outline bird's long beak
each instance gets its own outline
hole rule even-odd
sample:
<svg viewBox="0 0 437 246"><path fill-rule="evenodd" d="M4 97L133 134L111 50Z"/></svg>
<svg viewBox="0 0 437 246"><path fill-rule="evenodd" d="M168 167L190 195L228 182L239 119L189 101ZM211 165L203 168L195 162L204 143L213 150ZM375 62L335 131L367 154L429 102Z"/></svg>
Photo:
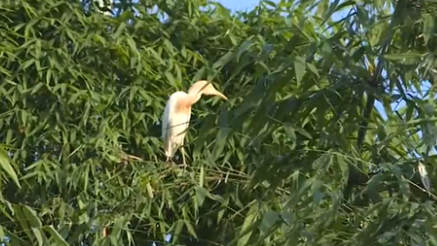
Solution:
<svg viewBox="0 0 437 246"><path fill-rule="evenodd" d="M228 100L228 99L225 95L218 91L215 91L215 95L220 97L224 99L224 100Z"/></svg>

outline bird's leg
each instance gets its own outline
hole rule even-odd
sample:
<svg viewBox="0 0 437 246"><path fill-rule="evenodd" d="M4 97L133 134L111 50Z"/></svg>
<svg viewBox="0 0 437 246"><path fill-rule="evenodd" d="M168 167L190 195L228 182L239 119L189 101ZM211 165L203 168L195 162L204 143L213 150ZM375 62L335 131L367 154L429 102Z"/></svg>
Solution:
<svg viewBox="0 0 437 246"><path fill-rule="evenodd" d="M187 165L186 164L185 155L185 151L184 147L181 147L181 153L183 162L182 166L183 164L184 171Z"/></svg>
<svg viewBox="0 0 437 246"><path fill-rule="evenodd" d="M173 159L173 158L169 156L166 156L166 161L165 161L167 165L171 165L173 162L174 164Z"/></svg>
<svg viewBox="0 0 437 246"><path fill-rule="evenodd" d="M171 167L169 168L173 167L174 163L173 158L169 156L166 156L166 162L165 160L166 167Z"/></svg>

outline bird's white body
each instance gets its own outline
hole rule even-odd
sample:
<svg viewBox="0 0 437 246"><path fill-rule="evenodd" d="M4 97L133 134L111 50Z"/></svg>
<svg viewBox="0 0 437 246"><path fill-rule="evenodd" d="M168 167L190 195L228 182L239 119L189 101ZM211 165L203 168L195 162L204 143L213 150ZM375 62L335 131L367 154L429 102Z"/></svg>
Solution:
<svg viewBox="0 0 437 246"><path fill-rule="evenodd" d="M207 95L215 95L227 100L227 97L215 89L211 83L202 79L193 84L187 93L179 91L172 94L166 104L162 119L162 137L164 141L164 149L167 161L171 160L179 147L183 150L184 138L188 130L191 113L191 106L197 102L201 98L202 94ZM185 166L184 154L182 152L183 161Z"/></svg>
<svg viewBox="0 0 437 246"><path fill-rule="evenodd" d="M184 144L184 138L188 129L191 113L191 106L187 109L182 111L178 110L178 102L185 99L188 95L184 92L179 91L172 94L166 104L164 112L162 119L162 136L164 143L165 155L169 158L173 157L177 149Z"/></svg>

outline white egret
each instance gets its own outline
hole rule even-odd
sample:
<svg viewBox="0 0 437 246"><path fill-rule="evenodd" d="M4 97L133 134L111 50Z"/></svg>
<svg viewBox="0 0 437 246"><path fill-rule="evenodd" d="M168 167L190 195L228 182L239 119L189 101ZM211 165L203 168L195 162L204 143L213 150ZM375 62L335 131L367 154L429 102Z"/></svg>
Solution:
<svg viewBox="0 0 437 246"><path fill-rule="evenodd" d="M187 93L180 91L174 92L170 97L166 104L162 119L162 136L164 143L164 149L167 160L165 161L170 161L173 157L178 148L182 147L181 152L184 166L186 166L183 147L184 142L184 138L188 129L191 113L191 106L200 99L202 95L210 95L219 96L227 101L227 97L215 89L211 82L203 80L201 80L194 83L189 89Z"/></svg>

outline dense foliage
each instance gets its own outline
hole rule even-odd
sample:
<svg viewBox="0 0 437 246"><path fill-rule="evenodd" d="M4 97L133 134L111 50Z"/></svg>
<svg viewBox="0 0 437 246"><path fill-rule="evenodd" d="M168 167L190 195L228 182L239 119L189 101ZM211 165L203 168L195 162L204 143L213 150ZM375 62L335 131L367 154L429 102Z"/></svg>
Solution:
<svg viewBox="0 0 437 246"><path fill-rule="evenodd" d="M322 0L263 2L252 11L232 13L214 1L190 0L147 0L114 2L112 16L105 14L91 1L17 0L0 3L0 245L141 245L164 244L169 235L175 245L437 245L436 196L426 190L417 171L418 163L425 165L432 183L437 183L435 161L437 133L436 90L434 86L437 76L437 6L434 0L374 0L336 1ZM225 103L213 98L204 99L195 105L186 147L189 166L185 169L165 163L160 138L160 117L169 94L177 90L185 90L197 79L209 79L231 99ZM139 156L144 160L133 160L129 155Z"/></svg>

